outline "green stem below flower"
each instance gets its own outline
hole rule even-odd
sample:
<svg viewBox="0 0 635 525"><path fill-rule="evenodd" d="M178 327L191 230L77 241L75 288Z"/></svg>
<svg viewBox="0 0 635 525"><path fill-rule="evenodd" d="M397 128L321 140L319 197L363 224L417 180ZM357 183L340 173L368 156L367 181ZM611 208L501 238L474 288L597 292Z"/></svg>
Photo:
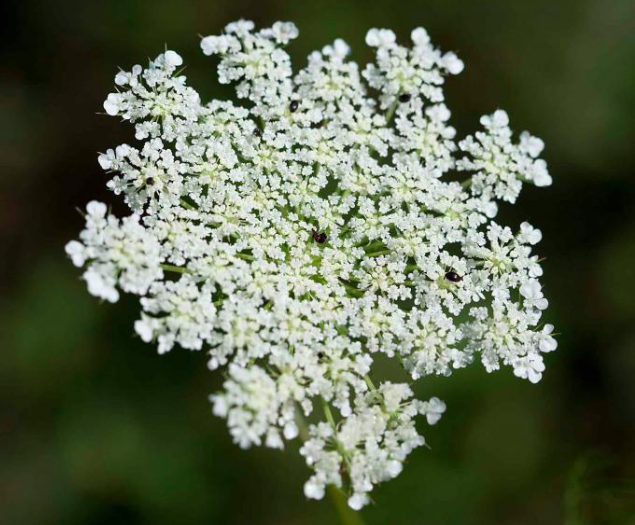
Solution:
<svg viewBox="0 0 635 525"><path fill-rule="evenodd" d="M330 499L336 509L342 525L366 525L360 514L352 510L347 504L345 495L340 489L333 485L327 485L327 491Z"/></svg>
<svg viewBox="0 0 635 525"><path fill-rule="evenodd" d="M365 522L359 513L353 510L348 506L344 492L339 488L334 485L327 485L326 489L330 500L335 508L340 519L341 525L365 525ZM296 414L296 422L298 426L300 439L304 442L310 438L307 424L300 407L297 407ZM322 405L326 419L336 429L336 424L328 403L322 398Z"/></svg>

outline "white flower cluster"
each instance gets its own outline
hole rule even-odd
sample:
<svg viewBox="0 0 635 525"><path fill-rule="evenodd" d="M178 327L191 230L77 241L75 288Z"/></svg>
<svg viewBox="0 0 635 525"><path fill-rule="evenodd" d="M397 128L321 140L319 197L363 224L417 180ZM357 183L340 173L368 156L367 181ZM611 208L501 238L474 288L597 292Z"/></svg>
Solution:
<svg viewBox="0 0 635 525"><path fill-rule="evenodd" d="M168 50L144 68L138 65L114 78L119 90L107 97L105 112L133 123L140 146L124 144L99 156L101 168L113 174L108 187L123 195L133 214L121 220L108 215L104 203L88 203L86 230L66 248L76 266L86 266L84 276L90 293L113 303L121 290L141 296L142 313L134 328L143 341L156 344L162 354L176 345L209 353L209 368L226 370L224 389L211 397L215 414L226 418L233 438L242 447L261 444L282 449L285 441L305 435L301 452L314 472L304 487L307 497L321 498L328 483L347 491L351 508L364 507L375 484L398 476L408 453L425 442L414 426L418 414L434 425L446 408L437 397L425 402L414 399L409 381L433 374L446 376L480 358L488 372L508 364L517 376L538 382L544 369L542 354L556 349L551 326L539 323L547 303L538 280L543 272L532 249L542 234L526 222L515 232L494 222L498 201L515 202L523 183L545 186L552 182L540 154L544 143L524 132L514 143L505 111L481 118L484 130L457 142L441 87L447 75L460 73L464 64L452 53L440 54L421 27L412 31L413 48L398 45L393 31L372 29L366 42L376 49L377 60L362 71L346 58L350 48L340 39L309 56L308 65L294 76L284 45L299 34L294 24L281 23L257 32L251 22L241 21L228 25L224 34L202 39L203 53L218 55L220 83L236 83L241 104L217 101L204 104L180 73L181 56ZM401 363L406 379L401 384L370 379L373 361L382 354ZM303 416L310 417L308 429L302 427Z"/></svg>

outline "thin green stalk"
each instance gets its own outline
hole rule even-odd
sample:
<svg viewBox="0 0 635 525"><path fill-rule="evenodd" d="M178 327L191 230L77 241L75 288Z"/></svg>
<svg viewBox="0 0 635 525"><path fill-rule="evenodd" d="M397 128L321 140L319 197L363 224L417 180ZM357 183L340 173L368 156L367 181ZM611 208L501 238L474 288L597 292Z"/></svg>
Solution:
<svg viewBox="0 0 635 525"><path fill-rule="evenodd" d="M398 104L398 100L395 100L388 109L385 116L386 121L386 125L390 124L396 110Z"/></svg>
<svg viewBox="0 0 635 525"><path fill-rule="evenodd" d="M302 413L302 409L296 404L296 411L295 418L299 431L299 436L302 442L306 442L310 438L309 434L308 427L306 420Z"/></svg>
<svg viewBox="0 0 635 525"><path fill-rule="evenodd" d="M349 293L354 297L363 297L364 295L364 291L356 288L352 286L345 284L344 285L345 287L348 293Z"/></svg>
<svg viewBox="0 0 635 525"><path fill-rule="evenodd" d="M185 199L181 198L180 201L183 207L189 210L196 210L199 209L195 206L187 202Z"/></svg>
<svg viewBox="0 0 635 525"><path fill-rule="evenodd" d="M336 424L328 403L325 399L322 398L322 407L326 418L328 423L329 423L334 430L338 429Z"/></svg>
<svg viewBox="0 0 635 525"><path fill-rule="evenodd" d="M345 494L337 487L333 485L327 485L327 492L330 500L335 508L342 525L366 525L360 514L350 508L347 503ZM308 426L299 406L296 411L296 420L299 430L299 435L303 443L309 439ZM335 427L335 422L327 402L323 400L323 406L328 422Z"/></svg>
<svg viewBox="0 0 635 525"><path fill-rule="evenodd" d="M340 195L340 199L339 204L341 205L351 192L350 188L343 191L344 192Z"/></svg>
<svg viewBox="0 0 635 525"><path fill-rule="evenodd" d="M366 525L360 514L350 509L346 501L346 497L340 489L333 485L327 485L327 492L329 497L336 509L342 525Z"/></svg>
<svg viewBox="0 0 635 525"><path fill-rule="evenodd" d="M165 271L184 274L185 273L190 273L190 270L186 268L176 266L167 264L161 264L160 267Z"/></svg>
<svg viewBox="0 0 635 525"><path fill-rule="evenodd" d="M367 257L376 257L384 255L387 255L391 253L391 250L380 250L380 251L369 253L366 254Z"/></svg>

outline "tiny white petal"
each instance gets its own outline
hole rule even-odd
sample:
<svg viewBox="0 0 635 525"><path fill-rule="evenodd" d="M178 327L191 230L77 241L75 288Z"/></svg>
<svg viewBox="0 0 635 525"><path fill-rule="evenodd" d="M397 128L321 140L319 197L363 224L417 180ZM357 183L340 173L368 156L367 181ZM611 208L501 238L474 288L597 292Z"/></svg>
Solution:
<svg viewBox="0 0 635 525"><path fill-rule="evenodd" d="M84 245L76 241L71 241L65 245L65 249L66 253L70 256L73 264L77 267L83 266L86 260L86 254Z"/></svg>
<svg viewBox="0 0 635 525"><path fill-rule="evenodd" d="M450 74L456 75L462 72L464 68L464 64L462 60L460 60L456 54L452 52L448 52L442 57L443 64Z"/></svg>
<svg viewBox="0 0 635 525"><path fill-rule="evenodd" d="M118 85L122 86L128 83L128 76L127 74L123 72L119 72L115 77L115 83Z"/></svg>
<svg viewBox="0 0 635 525"><path fill-rule="evenodd" d="M167 66L173 67L177 67L183 65L183 59L179 54L171 50L167 50L164 55L164 59Z"/></svg>
<svg viewBox="0 0 635 525"><path fill-rule="evenodd" d="M151 342L153 338L153 329L150 323L146 319L142 319L136 321L134 325L135 332L139 335L142 340L147 343Z"/></svg>
<svg viewBox="0 0 635 525"><path fill-rule="evenodd" d="M107 212L107 207L104 203L97 201L90 201L86 207L87 213L91 216L97 218L104 218Z"/></svg>
<svg viewBox="0 0 635 525"><path fill-rule="evenodd" d="M348 504L350 508L357 511L361 510L368 502L368 495L361 493L354 493L348 500Z"/></svg>
<svg viewBox="0 0 635 525"><path fill-rule="evenodd" d="M110 93L107 98L103 105L104 108L108 115L114 116L118 114L120 110L121 96L117 93Z"/></svg>

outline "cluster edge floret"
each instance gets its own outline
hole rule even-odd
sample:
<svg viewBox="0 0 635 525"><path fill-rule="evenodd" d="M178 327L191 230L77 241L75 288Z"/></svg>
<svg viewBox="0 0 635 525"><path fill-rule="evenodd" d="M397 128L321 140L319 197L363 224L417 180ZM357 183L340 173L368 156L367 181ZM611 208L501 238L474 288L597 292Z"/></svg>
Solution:
<svg viewBox="0 0 635 525"><path fill-rule="evenodd" d="M116 90L104 102L105 113L134 123L136 145L123 144L98 156L100 166L112 176L107 186L130 206L131 215L118 220L98 201L87 204L85 230L65 247L75 266L83 268L89 293L108 302L117 302L122 291L140 296L141 312L133 327L140 338L164 353L176 346L209 354L208 368L225 371L223 389L209 397L215 414L226 419L233 439L243 449L257 444L282 449L286 441L303 437L300 452L313 472L303 488L307 498L321 499L329 483L344 490L353 509L367 505L374 485L398 476L409 453L426 442L415 427L418 416L434 426L447 408L436 396L425 402L415 398L414 381L429 375L447 376L479 359L489 372L509 365L516 376L538 382L545 368L543 354L557 349L552 325L540 323L548 302L542 292L540 259L532 251L543 235L526 221L516 230L495 222L499 202L515 203L524 184L548 187L552 180L541 154L544 142L524 131L515 142L505 110L481 117L482 130L459 140L441 89L447 76L461 73L464 64L454 53L436 50L423 27L412 31L412 47L401 46L390 29L370 29L365 42L375 50L376 60L362 70L348 58L349 46L341 39L308 56L308 64L294 75L285 46L299 34L295 25L286 21L258 31L249 20L229 24L221 35L202 38L202 53L219 56L218 82L235 84L239 102L213 100L205 104L182 74L183 59L172 49L115 77ZM372 365L380 354L399 362L405 377L400 383L379 379Z"/></svg>

